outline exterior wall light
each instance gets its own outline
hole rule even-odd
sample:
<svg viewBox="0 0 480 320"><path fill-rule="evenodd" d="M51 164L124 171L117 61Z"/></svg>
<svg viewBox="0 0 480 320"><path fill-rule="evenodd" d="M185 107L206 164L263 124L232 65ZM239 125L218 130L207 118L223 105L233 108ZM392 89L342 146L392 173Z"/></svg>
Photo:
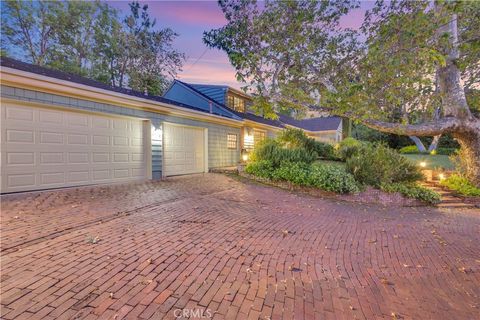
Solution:
<svg viewBox="0 0 480 320"><path fill-rule="evenodd" d="M242 149L241 152L241 158L243 162L247 162L249 158L249 154L247 150L246 149Z"/></svg>

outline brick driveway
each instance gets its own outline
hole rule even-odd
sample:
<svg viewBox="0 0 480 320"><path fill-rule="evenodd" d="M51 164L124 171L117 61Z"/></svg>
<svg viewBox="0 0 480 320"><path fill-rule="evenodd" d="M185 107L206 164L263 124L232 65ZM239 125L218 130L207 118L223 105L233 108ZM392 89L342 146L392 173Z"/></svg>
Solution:
<svg viewBox="0 0 480 320"><path fill-rule="evenodd" d="M344 203L294 194L281 190L243 182L222 175L208 174L153 182L7 196L2 198L1 245L1 319L169 319L180 313L177 309L192 310L193 315L212 315L214 319L444 319L479 319L480 312L480 212L476 211L441 211L429 208L390 208Z"/></svg>

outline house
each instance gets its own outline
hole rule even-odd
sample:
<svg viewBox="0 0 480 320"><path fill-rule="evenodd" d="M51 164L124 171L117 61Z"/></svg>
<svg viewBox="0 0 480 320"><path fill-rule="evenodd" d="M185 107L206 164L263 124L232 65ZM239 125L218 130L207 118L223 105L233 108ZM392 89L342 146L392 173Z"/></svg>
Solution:
<svg viewBox="0 0 480 320"><path fill-rule="evenodd" d="M4 57L0 57L1 92L0 123L1 178L0 193L6 193L76 186L162 178L167 176L207 172L213 168L233 166L239 162L242 148L253 148L254 142L269 136L273 136L286 126L300 125L289 119L269 120L241 110L243 105L247 110L249 97L233 90L227 90L223 97L213 99L207 88L196 87L177 81L164 97L151 96L128 89L114 87L86 78ZM181 89L190 89L190 95L186 99L172 93ZM310 134L316 131L314 123L304 129Z"/></svg>
<svg viewBox="0 0 480 320"><path fill-rule="evenodd" d="M244 120L245 125L242 129L241 142L242 147L248 150L253 148L254 143L267 137L274 137L278 131L286 127L293 127L302 129L309 136L319 141L333 143L340 141L342 138L342 118L333 116L318 117L299 120L293 118L285 115L278 114L278 120L272 120L256 115L249 111L249 107L252 103L252 98L248 95L239 90L224 85L192 84L175 80L164 95L164 97L181 103L199 105L208 110L212 105L216 108L222 108L233 112Z"/></svg>

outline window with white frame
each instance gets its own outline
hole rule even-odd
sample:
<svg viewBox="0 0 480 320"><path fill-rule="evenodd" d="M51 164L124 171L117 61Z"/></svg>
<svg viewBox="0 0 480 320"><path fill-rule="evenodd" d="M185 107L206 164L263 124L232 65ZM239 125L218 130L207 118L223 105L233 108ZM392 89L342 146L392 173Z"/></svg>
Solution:
<svg viewBox="0 0 480 320"><path fill-rule="evenodd" d="M227 148L230 149L237 149L237 134L233 134L229 133L227 135Z"/></svg>

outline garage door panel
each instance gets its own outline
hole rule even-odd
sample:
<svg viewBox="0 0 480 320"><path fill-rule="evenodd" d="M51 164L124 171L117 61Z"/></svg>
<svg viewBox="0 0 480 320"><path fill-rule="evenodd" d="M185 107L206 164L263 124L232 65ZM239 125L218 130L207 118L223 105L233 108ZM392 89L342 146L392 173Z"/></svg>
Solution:
<svg viewBox="0 0 480 320"><path fill-rule="evenodd" d="M6 107L5 110L5 119L10 120L19 120L33 122L34 120L34 110L30 109L31 108L17 107Z"/></svg>
<svg viewBox="0 0 480 320"><path fill-rule="evenodd" d="M34 140L35 135L33 130L24 130L6 129L6 139L7 143L34 143L35 139Z"/></svg>
<svg viewBox="0 0 480 320"><path fill-rule="evenodd" d="M148 142L143 136L144 121L134 119L120 118L110 115L90 114L64 110L32 107L14 104L1 106L1 158L2 162L1 171L2 181L1 192L11 192L100 183L144 179L148 176L144 142Z"/></svg>
<svg viewBox="0 0 480 320"><path fill-rule="evenodd" d="M82 183L88 183L89 180L90 182L90 174L88 170L84 170L86 171L71 171L67 172L67 182L71 184Z"/></svg>
<svg viewBox="0 0 480 320"><path fill-rule="evenodd" d="M39 110L39 121L44 124L55 125L64 125L64 115L61 111L57 111Z"/></svg>
<svg viewBox="0 0 480 320"><path fill-rule="evenodd" d="M63 133L55 132L39 132L38 135L39 136L38 143L45 144L64 144L64 135Z"/></svg>
<svg viewBox="0 0 480 320"><path fill-rule="evenodd" d="M62 164L65 163L65 159L64 154L63 152L40 152L39 155L39 164L44 165L49 165L54 164L54 165L58 164Z"/></svg>
<svg viewBox="0 0 480 320"><path fill-rule="evenodd" d="M164 168L166 176L196 173L200 173L205 171L204 152L205 147L204 138L204 128L165 124L164 127Z"/></svg>

